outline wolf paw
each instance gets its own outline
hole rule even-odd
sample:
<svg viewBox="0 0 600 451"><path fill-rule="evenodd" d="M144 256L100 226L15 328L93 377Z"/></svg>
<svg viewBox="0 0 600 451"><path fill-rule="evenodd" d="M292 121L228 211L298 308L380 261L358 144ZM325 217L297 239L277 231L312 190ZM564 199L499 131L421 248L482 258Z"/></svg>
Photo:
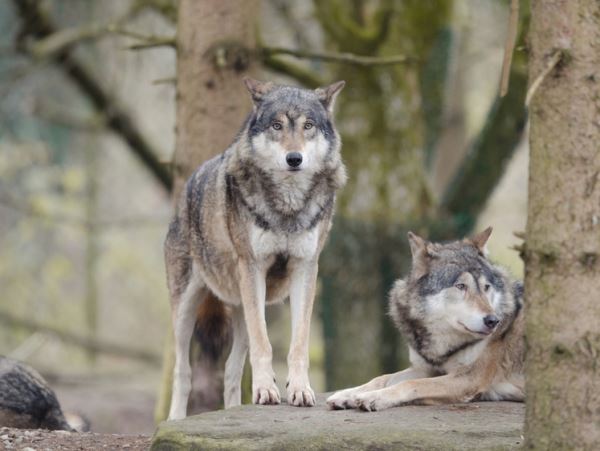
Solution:
<svg viewBox="0 0 600 451"><path fill-rule="evenodd" d="M386 409L391 406L383 400L377 395L370 393L364 393L356 396L355 400L357 408L363 411L372 412Z"/></svg>
<svg viewBox="0 0 600 451"><path fill-rule="evenodd" d="M257 387L253 389L253 403L263 405L273 405L280 404L280 395L277 387L274 383L270 386L266 387Z"/></svg>
<svg viewBox="0 0 600 451"><path fill-rule="evenodd" d="M300 407L311 407L315 406L315 396L314 392L310 386L298 387L293 387L290 385L287 390L288 402L289 405Z"/></svg>
<svg viewBox="0 0 600 451"><path fill-rule="evenodd" d="M346 390L342 390L334 394L327 399L326 402L329 408L333 410L352 409L357 407L356 403L356 399L354 395L350 391Z"/></svg>

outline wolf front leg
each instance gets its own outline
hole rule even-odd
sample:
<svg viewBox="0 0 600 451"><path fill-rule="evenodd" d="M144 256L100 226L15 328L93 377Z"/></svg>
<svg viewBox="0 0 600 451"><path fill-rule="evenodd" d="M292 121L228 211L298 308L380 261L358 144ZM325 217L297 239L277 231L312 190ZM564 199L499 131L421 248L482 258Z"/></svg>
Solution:
<svg viewBox="0 0 600 451"><path fill-rule="evenodd" d="M168 420L182 419L186 417L188 400L191 389L191 369L189 357L191 339L197 316L198 305L203 297L202 292L204 285L197 277L191 277L184 291L172 303L172 314L175 348L175 362L173 378L172 396Z"/></svg>
<svg viewBox="0 0 600 451"><path fill-rule="evenodd" d="M363 411L376 411L413 402L418 402L424 404L434 404L464 402L468 402L481 391L485 385L484 376L471 373L460 375L449 375L405 381L381 389L370 391L356 395L356 405Z"/></svg>
<svg viewBox="0 0 600 451"><path fill-rule="evenodd" d="M239 306L233 309L232 319L233 337L232 349L225 365L224 388L224 407L228 408L241 405L241 383L244 366L248 350L248 336L244 319L243 307Z"/></svg>
<svg viewBox="0 0 600 451"><path fill-rule="evenodd" d="M295 265L291 276L290 297L292 336L287 361L288 365L287 400L289 405L311 407L315 405L315 395L310 385L308 373L309 365L309 344L310 326L317 278L318 266L316 259L307 261L301 261Z"/></svg>
<svg viewBox="0 0 600 451"><path fill-rule="evenodd" d="M381 389L403 381L425 377L427 376L427 372L413 367L395 373L379 376L364 384L359 386L342 390L337 392L329 397L326 402L329 408L335 410L357 408L357 395L368 392Z"/></svg>
<svg viewBox="0 0 600 451"><path fill-rule="evenodd" d="M274 372L272 368L272 348L268 338L265 316L266 286L265 271L257 268L256 263L240 260L239 267L241 299L249 342L250 360L252 371L252 380L253 400L254 404L280 404L280 395L275 382Z"/></svg>

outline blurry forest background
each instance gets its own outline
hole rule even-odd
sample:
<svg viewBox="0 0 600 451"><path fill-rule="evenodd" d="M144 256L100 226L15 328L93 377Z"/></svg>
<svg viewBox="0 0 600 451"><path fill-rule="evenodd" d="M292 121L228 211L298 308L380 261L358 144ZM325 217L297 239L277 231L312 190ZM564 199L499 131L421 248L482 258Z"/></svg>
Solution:
<svg viewBox="0 0 600 451"><path fill-rule="evenodd" d="M177 28L177 2L168 0L0 0L0 353L31 363L50 380L65 410L81 412L91 420L92 430L108 432L153 432L154 405L160 391L162 356L171 326L161 247L172 210L168 179L175 146L176 54L172 40ZM321 284L313 322L311 354L312 386L319 392L358 383L406 363L400 339L386 316L386 294L392 284L409 266L406 232L409 228L434 238L450 239L493 224L490 250L493 258L521 277L523 264L512 247L520 241L512 233L525 229L528 155L523 105L526 77L521 25L508 96L497 98L509 11L508 0L387 0L319 1L263 0L249 21L256 21L256 43L264 51L253 53L252 76L310 87L344 78L348 82L337 104L337 121L344 143L342 151L349 170L350 182L340 197L334 229L321 260ZM289 337L288 307L271 308L269 319L277 373L283 376ZM398 58L396 64L361 64L323 58L323 52ZM60 33L24 25L29 8L39 9ZM283 54L282 48L309 52L306 58ZM231 139L241 124L229 124ZM249 112L250 98L239 98Z"/></svg>

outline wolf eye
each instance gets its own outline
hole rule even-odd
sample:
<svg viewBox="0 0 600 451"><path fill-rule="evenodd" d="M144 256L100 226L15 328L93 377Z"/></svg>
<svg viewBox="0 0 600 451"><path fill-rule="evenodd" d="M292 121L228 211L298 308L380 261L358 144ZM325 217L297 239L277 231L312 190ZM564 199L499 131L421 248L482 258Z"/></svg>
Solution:
<svg viewBox="0 0 600 451"><path fill-rule="evenodd" d="M466 285L462 283L457 283L459 284L455 284L455 288L456 288L462 291L466 290Z"/></svg>
<svg viewBox="0 0 600 451"><path fill-rule="evenodd" d="M312 129L314 125L312 122L308 121L304 123L304 129L307 130Z"/></svg>
<svg viewBox="0 0 600 451"><path fill-rule="evenodd" d="M279 122L273 122L271 125L271 127L275 130L281 130L282 128L282 124Z"/></svg>
<svg viewBox="0 0 600 451"><path fill-rule="evenodd" d="M485 284L484 287L484 291L487 292L488 292L490 288L490 284Z"/></svg>

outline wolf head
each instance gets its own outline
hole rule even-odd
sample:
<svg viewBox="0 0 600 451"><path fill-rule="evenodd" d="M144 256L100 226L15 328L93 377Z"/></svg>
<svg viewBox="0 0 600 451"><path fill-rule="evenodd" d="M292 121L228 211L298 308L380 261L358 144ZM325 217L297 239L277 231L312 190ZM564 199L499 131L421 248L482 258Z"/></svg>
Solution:
<svg viewBox="0 0 600 451"><path fill-rule="evenodd" d="M252 151L259 160L263 169L293 177L295 173L302 172L314 173L319 171L327 161L338 158L340 139L333 125L333 111L335 100L346 82L340 81L323 88L309 90L288 86L276 85L270 82L265 83L250 79L244 79L245 83L254 103L254 108L249 120L248 127L249 140Z"/></svg>
<svg viewBox="0 0 600 451"><path fill-rule="evenodd" d="M456 332L477 337L483 337L492 333L496 328L503 316L505 310L504 299L506 291L505 278L498 268L492 265L486 258L485 245L493 229L489 228L472 238L446 244L431 243L410 232L408 236L412 253L413 265L408 284L417 289L419 301L424 302L425 314L430 325L435 325L442 329L450 329Z"/></svg>

